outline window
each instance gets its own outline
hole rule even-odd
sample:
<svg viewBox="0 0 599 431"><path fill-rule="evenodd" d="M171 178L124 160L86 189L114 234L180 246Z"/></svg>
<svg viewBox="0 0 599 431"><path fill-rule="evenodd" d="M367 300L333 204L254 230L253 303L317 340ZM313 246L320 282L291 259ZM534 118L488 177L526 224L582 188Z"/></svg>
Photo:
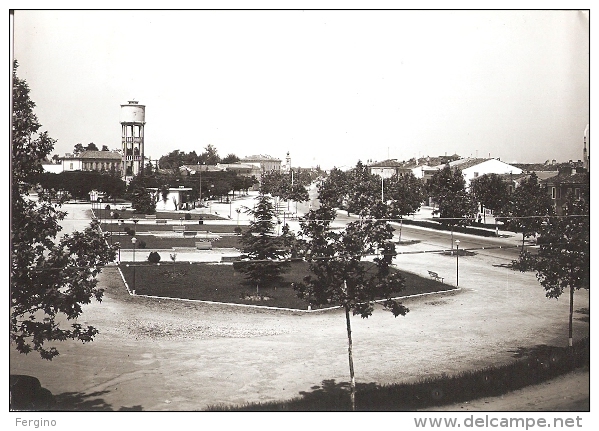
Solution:
<svg viewBox="0 0 599 431"><path fill-rule="evenodd" d="M556 199L556 188L554 187L551 188L551 193L552 199Z"/></svg>
<svg viewBox="0 0 599 431"><path fill-rule="evenodd" d="M556 197L557 199L561 199L561 187L557 187L556 193Z"/></svg>
<svg viewBox="0 0 599 431"><path fill-rule="evenodd" d="M73 170L73 164L72 161L69 165L69 170Z"/></svg>

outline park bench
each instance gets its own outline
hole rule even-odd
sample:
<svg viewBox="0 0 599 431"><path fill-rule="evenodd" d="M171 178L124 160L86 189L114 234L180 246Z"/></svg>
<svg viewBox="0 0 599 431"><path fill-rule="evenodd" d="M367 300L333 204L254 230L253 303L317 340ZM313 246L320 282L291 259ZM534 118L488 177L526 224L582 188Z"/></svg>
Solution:
<svg viewBox="0 0 599 431"><path fill-rule="evenodd" d="M156 219L155 223L156 222L158 224L166 224L167 222L167 220L165 219Z"/></svg>
<svg viewBox="0 0 599 431"><path fill-rule="evenodd" d="M435 279L437 281L441 281L443 283L444 278L440 277L437 272L434 272L429 270L428 272L431 278Z"/></svg>
<svg viewBox="0 0 599 431"><path fill-rule="evenodd" d="M151 215L147 214L145 215L145 219L156 219L156 215L155 214Z"/></svg>
<svg viewBox="0 0 599 431"><path fill-rule="evenodd" d="M197 233L196 231L184 231L183 234L184 237L195 237Z"/></svg>
<svg viewBox="0 0 599 431"><path fill-rule="evenodd" d="M174 227L173 225L173 231L176 232L184 232L185 230L185 226L178 225L180 226L175 225Z"/></svg>

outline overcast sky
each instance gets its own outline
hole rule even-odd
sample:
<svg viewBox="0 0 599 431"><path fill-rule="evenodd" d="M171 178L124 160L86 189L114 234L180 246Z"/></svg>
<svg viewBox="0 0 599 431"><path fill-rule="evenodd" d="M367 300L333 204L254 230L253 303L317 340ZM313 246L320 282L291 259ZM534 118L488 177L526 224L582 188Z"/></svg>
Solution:
<svg viewBox="0 0 599 431"><path fill-rule="evenodd" d="M75 144L93 142L113 149L120 148L120 106L133 98L146 106L145 154L155 159L175 149L200 153L209 143L215 146L222 158L231 152L241 157L262 153L283 159L289 150L293 166L352 166L359 160L406 159L457 153L462 156L498 157L507 162L543 162L549 159L562 161L582 159L583 130L589 121L589 18L586 12L568 11L71 11L18 11L14 18L14 54L19 63L18 76L27 80L41 125L57 141L54 153L70 152Z"/></svg>

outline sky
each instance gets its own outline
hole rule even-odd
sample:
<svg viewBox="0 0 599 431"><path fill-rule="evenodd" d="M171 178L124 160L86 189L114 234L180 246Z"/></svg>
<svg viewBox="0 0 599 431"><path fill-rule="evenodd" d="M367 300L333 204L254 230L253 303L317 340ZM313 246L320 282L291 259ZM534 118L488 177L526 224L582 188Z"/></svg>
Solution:
<svg viewBox="0 0 599 431"><path fill-rule="evenodd" d="M303 10L16 10L14 17L14 56L20 64L16 74L28 82L41 126L56 140L54 153L63 155L79 143L120 148L120 105L132 99L146 106L145 154L154 160L174 150L202 152L208 144L215 146L221 158L231 153L241 157L262 153L284 160L289 151L293 166L349 167L362 162L457 154L466 157L498 157L503 161L525 163L582 159L583 133L589 121L589 13L571 10Z"/></svg>

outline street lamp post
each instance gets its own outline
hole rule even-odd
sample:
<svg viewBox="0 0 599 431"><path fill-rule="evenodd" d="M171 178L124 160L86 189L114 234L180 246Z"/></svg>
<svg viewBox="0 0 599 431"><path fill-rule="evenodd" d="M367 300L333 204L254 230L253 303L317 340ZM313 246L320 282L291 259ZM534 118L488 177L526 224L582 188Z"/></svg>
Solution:
<svg viewBox="0 0 599 431"><path fill-rule="evenodd" d="M119 227L119 243L120 245L120 232L122 229L123 223L124 225L124 221L123 219L119 219L118 221ZM121 261L121 248L119 245L119 252L118 259L119 265Z"/></svg>
<svg viewBox="0 0 599 431"><path fill-rule="evenodd" d="M136 274L135 255L136 244L137 240L136 237L132 237L131 241L133 245L133 287L132 291L135 296L136 290Z"/></svg>
<svg viewBox="0 0 599 431"><path fill-rule="evenodd" d="M455 241L456 245L456 287L459 287L459 248L460 240L457 240Z"/></svg>
<svg viewBox="0 0 599 431"><path fill-rule="evenodd" d="M113 227L114 211L111 211L110 214L110 243L112 247L113 241L112 237Z"/></svg>

